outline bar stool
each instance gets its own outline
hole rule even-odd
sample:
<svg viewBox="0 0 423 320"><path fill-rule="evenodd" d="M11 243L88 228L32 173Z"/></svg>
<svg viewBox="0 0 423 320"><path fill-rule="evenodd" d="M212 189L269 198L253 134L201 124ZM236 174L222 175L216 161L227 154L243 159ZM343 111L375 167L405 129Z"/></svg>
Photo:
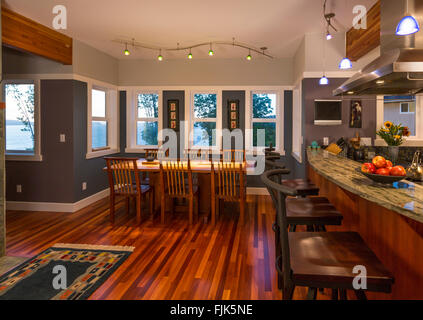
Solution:
<svg viewBox="0 0 423 320"><path fill-rule="evenodd" d="M282 285L283 299L292 299L295 286L309 287L307 299L316 299L317 293L317 288L327 288L332 289L332 299L338 299L338 291L341 298L346 298L346 290L354 290L358 299L366 299L365 290L370 291L390 293L394 281L393 277L363 240L357 232L288 232L288 223L286 205L286 197L291 196L297 196L296 190L276 182L280 180L282 175L286 174L287 169L278 169L264 172L260 177L270 192L277 213L277 223L280 231L279 235L281 244L276 262L276 268L282 279ZM356 266L365 266L366 272L367 289L354 287L355 279L358 275L353 271Z"/></svg>

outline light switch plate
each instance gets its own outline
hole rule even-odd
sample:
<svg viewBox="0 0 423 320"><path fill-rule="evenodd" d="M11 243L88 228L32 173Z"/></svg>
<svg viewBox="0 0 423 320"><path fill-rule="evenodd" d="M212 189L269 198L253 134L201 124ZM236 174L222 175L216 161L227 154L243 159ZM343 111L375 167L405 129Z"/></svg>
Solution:
<svg viewBox="0 0 423 320"><path fill-rule="evenodd" d="M16 188L16 192L18 193L22 193L22 185L17 185Z"/></svg>
<svg viewBox="0 0 423 320"><path fill-rule="evenodd" d="M86 190L87 188L87 184L88 183L84 182L82 184L82 190Z"/></svg>
<svg viewBox="0 0 423 320"><path fill-rule="evenodd" d="M60 134L60 142L62 143L66 142L66 135L64 134Z"/></svg>

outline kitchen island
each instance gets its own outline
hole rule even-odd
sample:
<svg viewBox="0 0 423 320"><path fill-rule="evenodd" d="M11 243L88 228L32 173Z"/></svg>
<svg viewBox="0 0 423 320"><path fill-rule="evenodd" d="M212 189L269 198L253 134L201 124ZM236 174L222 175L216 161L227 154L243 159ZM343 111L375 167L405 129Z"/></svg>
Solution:
<svg viewBox="0 0 423 320"><path fill-rule="evenodd" d="M383 185L374 182L355 170L361 167L361 163L320 150L307 149L308 165L308 176L320 189L320 194L327 197L344 216L343 225L338 227L329 227L327 231L358 231L365 241L387 268L391 271L395 278L391 294L370 294L369 298L423 299L423 186L405 180L389 185Z"/></svg>

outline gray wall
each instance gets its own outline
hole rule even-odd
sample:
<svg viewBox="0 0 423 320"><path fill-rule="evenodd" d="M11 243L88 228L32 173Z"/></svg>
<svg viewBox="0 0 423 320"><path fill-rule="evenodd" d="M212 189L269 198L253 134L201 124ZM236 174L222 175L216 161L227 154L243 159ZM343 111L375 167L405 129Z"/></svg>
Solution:
<svg viewBox="0 0 423 320"><path fill-rule="evenodd" d="M341 137L352 138L358 130L361 137L368 137L375 138L376 118L376 101L374 97L362 96L353 96L346 98L334 97L331 92L346 80L342 78L329 78L330 84L326 86L319 86L316 78L303 79L302 86L304 112L304 126L305 132L304 139L305 147L310 145L313 140L316 140L319 144L323 144L323 137L329 137L330 143L335 142ZM342 105L342 125L332 126L318 126L314 125L314 99L326 99L343 100ZM362 100L362 129L353 128L349 128L350 104L351 100Z"/></svg>
<svg viewBox="0 0 423 320"><path fill-rule="evenodd" d="M73 134L73 89L74 80L41 80L41 95L40 99L41 107L41 153L43 157L43 162L6 161L6 197L8 201L24 201L69 203L74 202L73 189L74 177L73 154L73 147L74 143ZM66 134L66 143L59 143L59 135L62 133ZM22 193L16 193L16 184L22 185Z"/></svg>
<svg viewBox="0 0 423 320"><path fill-rule="evenodd" d="M5 208L5 141L4 137L5 129L5 121L4 123L5 115L5 110L0 108L0 257L5 256L6 236L6 231ZM2 52L0 52L0 80L2 80ZM1 21L1 14L0 17L0 47L2 42ZM1 9L1 1L0 3L0 11Z"/></svg>

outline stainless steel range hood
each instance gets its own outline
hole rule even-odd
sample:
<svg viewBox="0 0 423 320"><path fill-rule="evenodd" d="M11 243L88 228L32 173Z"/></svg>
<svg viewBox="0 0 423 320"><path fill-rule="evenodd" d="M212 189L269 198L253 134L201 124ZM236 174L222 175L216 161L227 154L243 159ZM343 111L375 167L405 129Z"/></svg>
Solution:
<svg viewBox="0 0 423 320"><path fill-rule="evenodd" d="M333 91L334 95L352 94L357 95L382 94L414 94L423 92L423 30L412 35L406 36L396 36L395 32L397 24L404 15L406 6L406 0L381 0L381 56L369 64L340 86L340 87ZM423 0L409 0L409 10L418 20L420 24L423 22Z"/></svg>

